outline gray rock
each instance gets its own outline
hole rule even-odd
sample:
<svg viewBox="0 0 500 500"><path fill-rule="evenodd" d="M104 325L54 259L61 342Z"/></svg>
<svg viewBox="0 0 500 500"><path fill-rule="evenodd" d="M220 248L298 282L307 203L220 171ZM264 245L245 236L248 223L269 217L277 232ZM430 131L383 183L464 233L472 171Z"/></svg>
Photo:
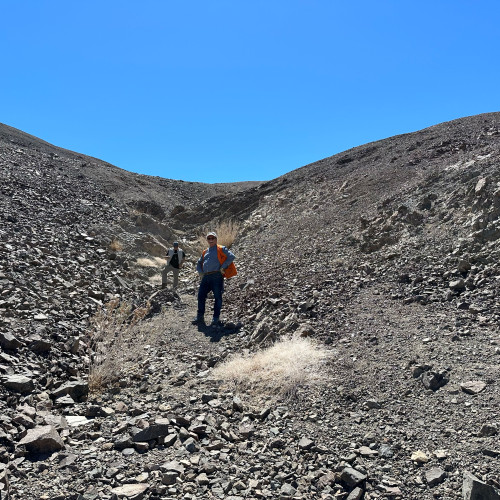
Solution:
<svg viewBox="0 0 500 500"><path fill-rule="evenodd" d="M462 489L463 500L500 500L500 493L492 486L481 481L472 474L466 471L464 474L464 479Z"/></svg>
<svg viewBox="0 0 500 500"><path fill-rule="evenodd" d="M298 444L299 448L303 450L310 450L314 445L314 441L304 437L305 438L301 438Z"/></svg>
<svg viewBox="0 0 500 500"><path fill-rule="evenodd" d="M22 342L18 340L15 336L8 332L0 332L0 346L5 349L8 350L14 350L22 346L23 344Z"/></svg>
<svg viewBox="0 0 500 500"><path fill-rule="evenodd" d="M283 484L280 490L281 495L292 497L294 496L296 492L296 488L295 488L290 484L287 483Z"/></svg>
<svg viewBox="0 0 500 500"><path fill-rule="evenodd" d="M486 387L486 383L482 381L471 381L460 384L460 386L463 392L473 395L478 394L483 391Z"/></svg>
<svg viewBox="0 0 500 500"><path fill-rule="evenodd" d="M87 396L89 388L88 387L88 383L82 380L77 380L66 383L62 385L53 391L52 390L52 395L55 399L63 396L68 395L74 400L77 401Z"/></svg>
<svg viewBox="0 0 500 500"><path fill-rule="evenodd" d="M179 475L178 473L171 471L162 474L162 484L167 485L174 485L176 482L177 478Z"/></svg>
<svg viewBox="0 0 500 500"><path fill-rule="evenodd" d="M143 497L144 492L149 488L149 484L139 483L134 484L128 484L114 488L111 491L112 494L116 495L120 498L132 498L139 500Z"/></svg>
<svg viewBox="0 0 500 500"><path fill-rule="evenodd" d="M430 486L434 486L443 482L446 476L446 472L442 469L439 467L433 467L425 472L425 479L428 485Z"/></svg>
<svg viewBox="0 0 500 500"><path fill-rule="evenodd" d="M183 474L185 469L184 467L180 462L176 461L171 461L164 464L160 465L160 470L163 472L174 472L179 475Z"/></svg>
<svg viewBox="0 0 500 500"><path fill-rule="evenodd" d="M450 282L449 284L449 288L452 290L456 291L460 291L458 292L465 290L466 284L465 286L465 281L462 279L458 279L460 280L455 280Z"/></svg>
<svg viewBox="0 0 500 500"><path fill-rule="evenodd" d="M143 429L139 430L132 434L133 440L135 442L144 442L156 439L163 436L167 436L170 430L169 425L169 419L156 419L155 423Z"/></svg>
<svg viewBox="0 0 500 500"><path fill-rule="evenodd" d="M233 399L233 410L241 413L245 410L244 409L243 404L241 400L238 396L234 396Z"/></svg>
<svg viewBox="0 0 500 500"><path fill-rule="evenodd" d="M380 457L387 458L392 458L394 455L394 453L391 447L392 446L390 446L386 444L382 444L380 447L378 452Z"/></svg>
<svg viewBox="0 0 500 500"><path fill-rule="evenodd" d="M369 409L379 409L383 406L378 401L374 399L370 399L365 402L365 406Z"/></svg>
<svg viewBox="0 0 500 500"><path fill-rule="evenodd" d="M463 259L459 261L457 268L457 270L461 273L467 272L471 269L471 265L469 261Z"/></svg>
<svg viewBox="0 0 500 500"><path fill-rule="evenodd" d="M493 436L497 434L498 433L498 429L497 425L493 424L485 424L481 427L480 434L482 436Z"/></svg>
<svg viewBox="0 0 500 500"><path fill-rule="evenodd" d="M29 342L29 346L30 350L36 353L40 354L45 353L50 351L52 347L52 344L44 339L39 335L35 335L30 338Z"/></svg>
<svg viewBox="0 0 500 500"><path fill-rule="evenodd" d="M53 426L48 425L46 426L39 426L32 429L28 430L26 436L19 441L18 445L24 445L28 451L35 453L50 453L64 448L64 443L56 430Z"/></svg>
<svg viewBox="0 0 500 500"><path fill-rule="evenodd" d="M184 443L184 447L189 453L193 453L197 451L198 451L199 448L196 442L193 438L188 438Z"/></svg>
<svg viewBox="0 0 500 500"><path fill-rule="evenodd" d="M362 497L364 493L364 490L358 487L355 487L348 496L346 500L360 500Z"/></svg>
<svg viewBox="0 0 500 500"><path fill-rule="evenodd" d="M119 435L115 440L113 444L114 448L121 451L127 448L129 448L133 447L133 442L130 436L126 435Z"/></svg>
<svg viewBox="0 0 500 500"><path fill-rule="evenodd" d="M350 487L354 487L358 485L367 479L366 475L355 469L350 467L342 469L341 476L341 480L345 483Z"/></svg>
<svg viewBox="0 0 500 500"><path fill-rule="evenodd" d="M206 473L200 473L196 478L196 482L200 485L207 485L211 482L210 481Z"/></svg>
<svg viewBox="0 0 500 500"><path fill-rule="evenodd" d="M435 391L447 384L449 381L449 379L446 372L441 372L429 371L422 374L422 382L425 388Z"/></svg>
<svg viewBox="0 0 500 500"><path fill-rule="evenodd" d="M4 378L3 384L5 388L21 394L28 394L32 392L35 387L32 379L27 377L23 375L11 375Z"/></svg>

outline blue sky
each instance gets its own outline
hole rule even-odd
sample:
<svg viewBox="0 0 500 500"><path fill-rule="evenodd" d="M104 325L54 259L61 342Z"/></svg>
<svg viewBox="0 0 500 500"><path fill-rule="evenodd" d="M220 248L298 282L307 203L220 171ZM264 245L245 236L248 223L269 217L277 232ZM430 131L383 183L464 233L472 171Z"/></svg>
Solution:
<svg viewBox="0 0 500 500"><path fill-rule="evenodd" d="M120 1L0 0L0 121L62 147L97 157L129 171L188 181L219 182L272 179L294 169L358 145L465 116L500 110L500 4L498 0L343 1L329 0L175 1L165 0Z"/></svg>

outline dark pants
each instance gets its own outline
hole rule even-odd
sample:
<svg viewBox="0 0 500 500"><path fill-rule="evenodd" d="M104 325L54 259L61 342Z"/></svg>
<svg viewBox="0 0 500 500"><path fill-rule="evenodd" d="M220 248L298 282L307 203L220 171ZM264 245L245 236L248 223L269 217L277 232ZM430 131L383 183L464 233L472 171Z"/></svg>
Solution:
<svg viewBox="0 0 500 500"><path fill-rule="evenodd" d="M214 318L219 318L222 305L222 296L224 285L223 276L219 273L215 273L213 274L209 274L204 276L201 281L198 293L198 311L197 316L200 318L204 316L206 299L209 292L212 291L215 299L214 306Z"/></svg>

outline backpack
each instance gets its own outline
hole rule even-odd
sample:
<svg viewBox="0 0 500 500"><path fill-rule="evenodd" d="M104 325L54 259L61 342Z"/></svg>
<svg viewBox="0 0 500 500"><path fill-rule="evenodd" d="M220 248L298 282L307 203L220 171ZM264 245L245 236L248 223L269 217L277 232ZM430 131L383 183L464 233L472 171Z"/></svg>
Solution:
<svg viewBox="0 0 500 500"><path fill-rule="evenodd" d="M228 279L238 274L234 263L233 261L225 270L225 272L223 276ZM222 249L222 245L217 245L217 249L218 259L221 265L224 263L227 258L226 254L224 253ZM207 250L204 250L202 254L202 262L204 257L204 256Z"/></svg>

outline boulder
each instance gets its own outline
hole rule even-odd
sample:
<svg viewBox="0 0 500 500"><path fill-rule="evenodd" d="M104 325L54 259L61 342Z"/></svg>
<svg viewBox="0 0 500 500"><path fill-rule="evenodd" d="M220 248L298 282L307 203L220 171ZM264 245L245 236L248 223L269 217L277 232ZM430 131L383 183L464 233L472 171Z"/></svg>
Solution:
<svg viewBox="0 0 500 500"><path fill-rule="evenodd" d="M163 436L167 436L169 433L169 419L157 419L154 424L150 425L143 429L139 430L132 434L133 440L135 442L145 442L156 439Z"/></svg>
<svg viewBox="0 0 500 500"><path fill-rule="evenodd" d="M32 392L35 388L34 383L32 379L23 375L10 375L4 378L3 384L6 388L15 392L22 394L28 394Z"/></svg>
<svg viewBox="0 0 500 500"><path fill-rule="evenodd" d="M36 453L51 453L64 448L64 443L55 428L49 424L45 426L38 426L32 429L28 430L26 436L19 441L18 445L24 445L29 452Z"/></svg>
<svg viewBox="0 0 500 500"><path fill-rule="evenodd" d="M471 381L460 384L462 391L468 394L474 395L479 393L483 391L486 387L486 383L482 381Z"/></svg>
<svg viewBox="0 0 500 500"><path fill-rule="evenodd" d="M425 472L425 479L428 485L430 486L434 486L443 482L446 476L446 472L442 469L439 467L433 467Z"/></svg>
<svg viewBox="0 0 500 500"><path fill-rule="evenodd" d="M472 474L466 471L464 474L464 478L462 490L463 500L500 500L500 493L492 486L481 481Z"/></svg>
<svg viewBox="0 0 500 500"><path fill-rule="evenodd" d="M22 346L22 342L18 340L15 336L8 332L0 332L0 346L5 349L8 350L13 350L18 348Z"/></svg>
<svg viewBox="0 0 500 500"><path fill-rule="evenodd" d="M350 467L342 469L341 476L341 480L345 483L350 487L354 487L358 485L367 479L366 475L355 469Z"/></svg>
<svg viewBox="0 0 500 500"><path fill-rule="evenodd" d="M88 383L82 380L76 380L64 384L59 387L52 392L52 395L55 399L63 396L68 395L74 400L76 401L87 396L89 390Z"/></svg>

